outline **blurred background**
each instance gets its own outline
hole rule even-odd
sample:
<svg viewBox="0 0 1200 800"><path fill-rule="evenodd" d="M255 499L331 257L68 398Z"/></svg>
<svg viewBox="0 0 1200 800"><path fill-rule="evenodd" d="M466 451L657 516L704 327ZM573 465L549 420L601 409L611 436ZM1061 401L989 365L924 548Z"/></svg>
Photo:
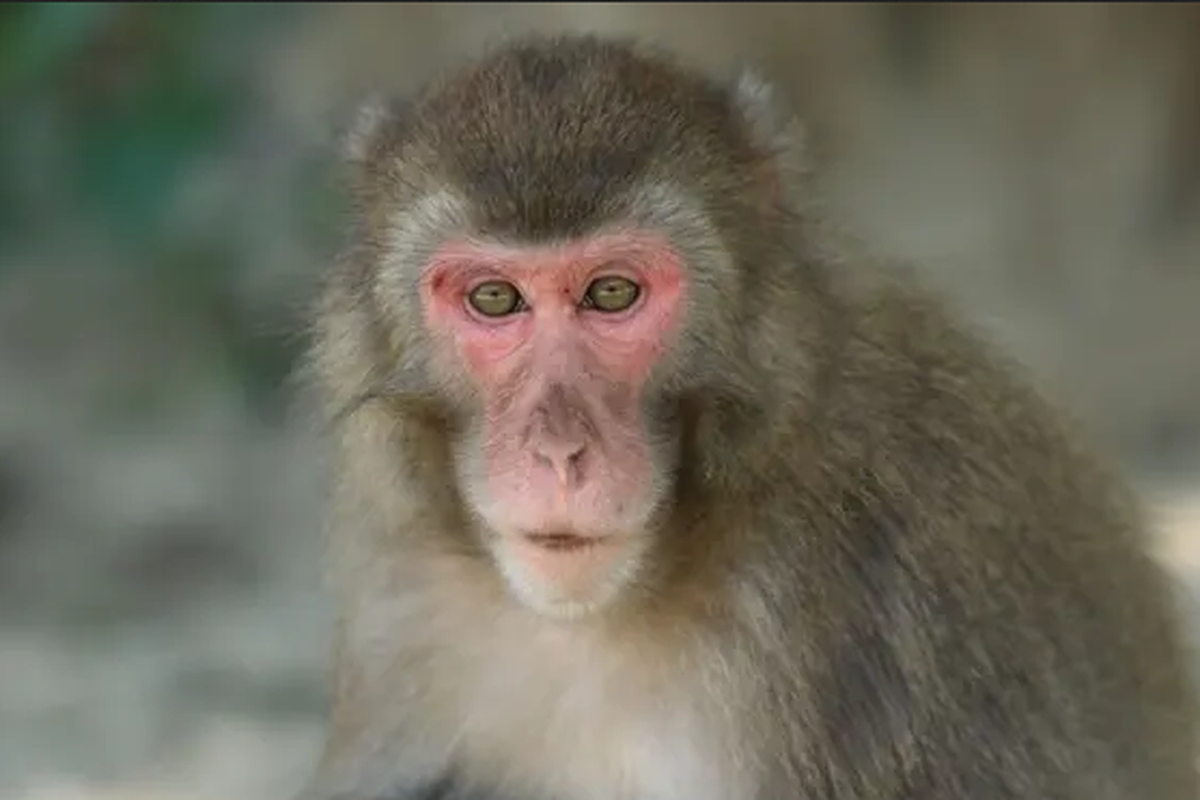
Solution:
<svg viewBox="0 0 1200 800"><path fill-rule="evenodd" d="M225 4L9 4L0 9L0 797L4 800L285 800L299 787L316 756L321 727L328 609L320 590L321 449L311 430L298 422L290 374L304 337L297 311L338 244L345 207L337 188L334 136L365 90L405 90L490 38L532 29L638 33L714 69L757 64L808 117L811 149L823 161L832 204L869 248L915 262L995 340L1027 363L1046 390L1068 403L1144 492L1155 516L1158 548L1189 604L1200 568L1200 5L714 4Z"/></svg>

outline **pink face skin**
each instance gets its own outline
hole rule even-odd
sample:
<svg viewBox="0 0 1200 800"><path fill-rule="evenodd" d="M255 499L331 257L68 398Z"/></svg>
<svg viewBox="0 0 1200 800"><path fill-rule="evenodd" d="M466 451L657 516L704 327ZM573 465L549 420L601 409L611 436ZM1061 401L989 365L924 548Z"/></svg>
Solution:
<svg viewBox="0 0 1200 800"><path fill-rule="evenodd" d="M527 580L541 581L561 595L595 594L603 573L630 538L637 538L657 502L661 482L641 416L641 393L646 380L681 318L685 285L681 259L664 241L651 235L613 234L556 247L518 249L456 242L440 249L423 272L421 293L428 329L451 342L456 359L482 393L484 412L478 480L467 492L481 517L496 534ZM593 280L616 275L639 285L638 299L627 309L611 313L584 306L585 295ZM489 317L474 309L467 298L477 286L500 279L514 285L525 307L505 316Z"/></svg>

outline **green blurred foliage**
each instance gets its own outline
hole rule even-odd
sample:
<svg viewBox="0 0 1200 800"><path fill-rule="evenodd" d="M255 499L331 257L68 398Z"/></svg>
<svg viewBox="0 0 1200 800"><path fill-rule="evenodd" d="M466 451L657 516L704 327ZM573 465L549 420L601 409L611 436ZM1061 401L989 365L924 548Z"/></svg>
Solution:
<svg viewBox="0 0 1200 800"><path fill-rule="evenodd" d="M66 238L103 243L108 257L96 262L139 272L137 278L201 328L196 338L219 353L197 353L195 362L218 364L252 389L274 387L289 368L295 343L251 318L229 293L238 273L249 268L236 236L250 223L239 186L221 186L223 202L201 219L174 220L177 201L190 182L201 178L206 165L254 125L255 99L247 77L263 44L304 12L299 4L10 3L0 7L0 271L14 253L50 247ZM280 202L296 203L302 214L321 192L319 171L309 170L295 178L301 185L282 187Z"/></svg>
<svg viewBox="0 0 1200 800"><path fill-rule="evenodd" d="M101 225L128 247L152 246L162 225L162 211L196 159L220 147L247 100L238 81L238 66L245 64L252 47L239 60L236 46L253 42L244 33L280 11L269 6L212 4L13 3L0 7L0 148L5 180L0 184L1 224L7 237L45 235L41 222L61 223L60 208L47 209L24 201L58 187L74 199L68 210L83 217L76 223ZM31 152L48 162L49 174L32 175L26 158ZM61 182L59 187L27 185L36 177Z"/></svg>

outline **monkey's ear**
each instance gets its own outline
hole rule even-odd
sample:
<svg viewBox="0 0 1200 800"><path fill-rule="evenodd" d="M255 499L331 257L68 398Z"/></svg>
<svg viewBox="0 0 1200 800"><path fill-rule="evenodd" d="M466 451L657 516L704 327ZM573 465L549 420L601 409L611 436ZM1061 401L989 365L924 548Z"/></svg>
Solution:
<svg viewBox="0 0 1200 800"><path fill-rule="evenodd" d="M384 128L394 124L403 118L407 104L401 101L387 98L382 93L374 93L361 100L356 111L351 113L351 121L340 136L340 152L343 159L352 164L358 165L365 162Z"/></svg>
<svg viewBox="0 0 1200 800"><path fill-rule="evenodd" d="M798 119L779 98L776 89L753 68L742 68L736 76L732 90L734 104L739 109L750 128L757 143L767 152L777 153L790 152L795 153L803 148L803 131Z"/></svg>
<svg viewBox="0 0 1200 800"><path fill-rule="evenodd" d="M766 197L787 203L805 202L807 192L803 191L809 158L805 130L799 115L793 112L780 98L775 88L752 68L744 68L739 73L731 89L732 103L739 111L750 132L750 136L763 158L754 174Z"/></svg>

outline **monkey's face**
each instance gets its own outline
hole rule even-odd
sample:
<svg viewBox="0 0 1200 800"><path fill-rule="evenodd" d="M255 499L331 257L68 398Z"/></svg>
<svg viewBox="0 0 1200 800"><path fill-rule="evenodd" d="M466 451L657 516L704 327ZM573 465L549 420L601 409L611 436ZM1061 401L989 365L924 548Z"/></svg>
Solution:
<svg viewBox="0 0 1200 800"><path fill-rule="evenodd" d="M515 595L546 614L574 615L602 608L634 580L664 522L675 509L676 478L704 468L702 458L684 466L677 453L696 439L680 420L716 418L699 407L756 386L744 332L756 322L750 298L778 288L757 279L760 264L770 257L783 179L772 168L775 143L758 141L756 120L770 114L738 112L760 103L759 94L686 77L667 63L600 42L516 47L448 76L408 102L366 113L357 141L364 269L349 278L353 295L374 319L370 346L382 354L362 373L383 372L392 393L432 402L437 420L426 432L450 438L450 481Z"/></svg>
<svg viewBox="0 0 1200 800"><path fill-rule="evenodd" d="M663 239L650 235L624 233L587 238L559 246L518 248L460 243L439 248L421 275L420 294L425 326L438 343L436 371L470 385L473 399L463 435L455 450L457 476L464 498L482 525L489 549L513 591L536 610L570 616L603 606L633 577L651 537L650 522L668 489L675 448L645 411L647 382L679 325L686 285L681 260Z"/></svg>

